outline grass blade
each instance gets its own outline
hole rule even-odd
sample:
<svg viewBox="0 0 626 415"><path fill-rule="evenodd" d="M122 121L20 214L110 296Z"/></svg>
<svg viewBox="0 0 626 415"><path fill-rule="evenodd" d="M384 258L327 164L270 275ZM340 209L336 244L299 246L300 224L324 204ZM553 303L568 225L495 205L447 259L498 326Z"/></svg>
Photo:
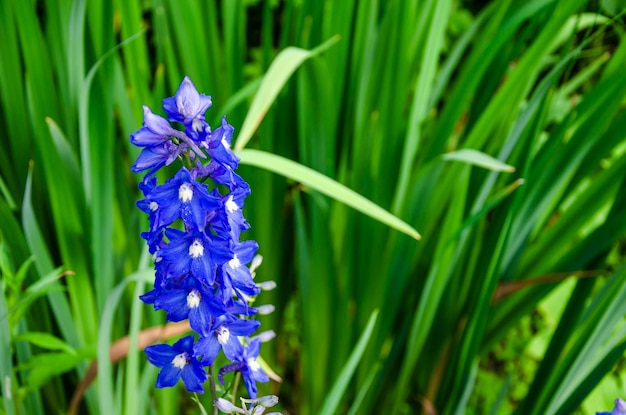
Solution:
<svg viewBox="0 0 626 415"><path fill-rule="evenodd" d="M413 227L369 200L338 182L323 175L314 170L295 162L277 155L257 150L246 149L240 151L236 154L241 158L241 163L259 167L299 182L315 190L349 206L380 222L385 224L417 240L421 239L420 235Z"/></svg>
<svg viewBox="0 0 626 415"><path fill-rule="evenodd" d="M355 370L363 354L373 331L378 315L378 310L375 310L370 317L366 327L348 360L343 368L339 377L331 389L319 414L327 415L331 415L335 413L338 407L342 397Z"/></svg>
<svg viewBox="0 0 626 415"><path fill-rule="evenodd" d="M275 59L265 75L257 93L252 103L240 130L234 149L239 150L243 149L251 138L280 91L293 73L305 60L322 52L338 41L338 37L333 37L311 51L293 47L290 47L282 51Z"/></svg>

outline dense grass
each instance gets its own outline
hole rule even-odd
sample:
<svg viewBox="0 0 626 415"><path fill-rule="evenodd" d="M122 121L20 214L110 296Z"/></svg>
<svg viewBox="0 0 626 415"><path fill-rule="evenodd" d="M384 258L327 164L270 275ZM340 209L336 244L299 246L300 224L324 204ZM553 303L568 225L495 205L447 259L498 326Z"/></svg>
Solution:
<svg viewBox="0 0 626 415"><path fill-rule="evenodd" d="M520 414L568 414L576 410L620 360L626 348L626 237L626 46L624 18L610 1L558 0L496 1L471 13L457 1L206 1L0 0L0 122L4 129L4 148L0 155L0 370L3 410L7 415L65 413L79 384L88 387L80 413L170 414L197 413L198 407L182 389L154 390L157 369L147 364L138 344L142 330L162 324L165 318L137 300L152 281L150 260L138 235L148 224L135 206L138 178L128 170L138 152L127 138L142 125L142 104L160 113L161 99L173 94L185 74L214 101L206 117L214 127L224 114L236 129L236 146L244 165L239 172L253 188L244 211L264 257L257 279L278 281L278 289L259 298L276 306L276 313L262 319L263 328L276 330L277 338L261 350L266 362L285 380L262 386L261 393L278 393L283 411L296 414L336 413L464 413L470 403L477 406L475 383L496 345L546 298L562 302L525 395L505 405L508 389L492 390L491 408L472 407L473 413L497 413L499 405ZM110 351L112 342L127 335L131 346ZM566 281L569 287L558 300L547 296ZM89 365L98 361L98 377L93 384ZM209 408L210 395L199 398Z"/></svg>

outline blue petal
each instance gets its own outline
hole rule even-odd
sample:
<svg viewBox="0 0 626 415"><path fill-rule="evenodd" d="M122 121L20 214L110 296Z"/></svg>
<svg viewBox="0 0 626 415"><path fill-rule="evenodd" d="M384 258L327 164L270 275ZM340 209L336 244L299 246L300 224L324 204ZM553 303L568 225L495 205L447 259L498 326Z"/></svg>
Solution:
<svg viewBox="0 0 626 415"><path fill-rule="evenodd" d="M209 251L209 246L205 246L205 250L203 255L197 258L191 259L191 271L194 277L210 286L214 285L215 279L215 275L217 266L213 261L211 257L211 253Z"/></svg>
<svg viewBox="0 0 626 415"><path fill-rule="evenodd" d="M157 344L145 348L145 352L147 356L149 362L158 367L164 367L170 365L172 360L177 354L170 345L164 344Z"/></svg>
<svg viewBox="0 0 626 415"><path fill-rule="evenodd" d="M200 338L194 347L194 356L202 356L201 363L207 366L212 365L221 347L216 337L213 333L210 333L209 336Z"/></svg>
<svg viewBox="0 0 626 415"><path fill-rule="evenodd" d="M156 134L166 137L172 136L174 137L178 137L182 134L178 131L173 129L169 122L164 118L151 112L151 111L148 107L144 105L143 107L144 113L144 126L149 129Z"/></svg>
<svg viewBox="0 0 626 415"><path fill-rule="evenodd" d="M186 387L189 392L194 392L203 393L204 391L202 385L208 378L206 371L199 365L197 361L191 360L189 364L184 367L182 371L182 379Z"/></svg>
<svg viewBox="0 0 626 415"><path fill-rule="evenodd" d="M243 354L244 350L236 335L231 332L228 340L225 344L221 345L225 355L228 359L232 361L239 360L243 360Z"/></svg>
<svg viewBox="0 0 626 415"><path fill-rule="evenodd" d="M203 119L203 114L211 105L211 97L201 94L199 94L192 81L186 76L182 81L174 97L170 97L163 100L163 108L168 114L171 120L188 124L192 122L194 118Z"/></svg>
<svg viewBox="0 0 626 415"><path fill-rule="evenodd" d="M247 391L248 391L249 397L251 399L256 399L257 395L257 391L256 382L255 378L251 375L253 374L248 370L242 372Z"/></svg>
<svg viewBox="0 0 626 415"><path fill-rule="evenodd" d="M159 295L160 289L154 288L156 289L151 290L144 294L139 297L144 303L149 304L154 304L156 300L157 300Z"/></svg>
<svg viewBox="0 0 626 415"><path fill-rule="evenodd" d="M167 321L172 321L174 322L181 321L187 318L190 310L187 306L187 296L189 291L185 289L176 289L172 290L163 290L155 302L155 307L163 309L167 312Z"/></svg>
<svg viewBox="0 0 626 415"><path fill-rule="evenodd" d="M235 251L239 259L242 264L247 264L251 262L254 256L258 249L258 245L256 241L250 240L241 242L236 248Z"/></svg>
<svg viewBox="0 0 626 415"><path fill-rule="evenodd" d="M233 268L229 265L225 263L223 269L230 277L232 282L232 286L237 289L242 291L248 295L255 295L260 292L259 288L255 285L251 275L249 268L243 265L238 266L237 268Z"/></svg>
<svg viewBox="0 0 626 415"><path fill-rule="evenodd" d="M143 147L150 146L160 145L164 142L169 140L168 136L157 134L148 128L147 127L143 127L133 134L131 134L130 139L131 143L137 146Z"/></svg>
<svg viewBox="0 0 626 415"><path fill-rule="evenodd" d="M220 383L224 384L223 376L228 373L231 372L240 370L246 366L243 362L235 362L222 367L218 372L218 379Z"/></svg>
<svg viewBox="0 0 626 415"><path fill-rule="evenodd" d="M248 358L252 358L256 359L257 358L260 352L260 346L261 342L258 338L254 338L249 344L247 350L246 357Z"/></svg>
<svg viewBox="0 0 626 415"><path fill-rule="evenodd" d="M153 171L164 166L170 153L168 149L164 146L153 146L144 148L131 168L132 171L136 173L152 168Z"/></svg>
<svg viewBox="0 0 626 415"><path fill-rule="evenodd" d="M181 353L186 352L190 357L193 353L194 337L193 335L189 335L180 339L171 346L177 353Z"/></svg>
<svg viewBox="0 0 626 415"><path fill-rule="evenodd" d="M215 314L213 309L210 305L210 299L206 297L204 293L202 293L202 298L199 303L198 307L189 309L189 322L192 329L196 332L202 334L207 333L210 328L212 318Z"/></svg>
<svg viewBox="0 0 626 415"><path fill-rule="evenodd" d="M231 333L237 336L250 336L260 326L260 322L256 320L246 320L238 319L226 325ZM258 355L258 344L257 347L257 354L254 356ZM251 346L253 342L252 341Z"/></svg>
<svg viewBox="0 0 626 415"><path fill-rule="evenodd" d="M182 369L178 368L170 363L170 364L164 367L157 376L156 387L161 388L174 386L178 381L181 375Z"/></svg>

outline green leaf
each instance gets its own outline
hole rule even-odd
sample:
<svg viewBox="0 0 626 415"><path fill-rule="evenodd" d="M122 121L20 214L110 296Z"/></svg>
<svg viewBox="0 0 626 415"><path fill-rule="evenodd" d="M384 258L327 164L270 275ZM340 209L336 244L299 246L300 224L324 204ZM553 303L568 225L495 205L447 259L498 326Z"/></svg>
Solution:
<svg viewBox="0 0 626 415"><path fill-rule="evenodd" d="M251 105L246 117L243 123L235 146L235 150L242 150L251 138L279 93L289 78L298 67L307 59L320 53L330 47L339 40L338 36L334 36L316 48L310 51L294 47L289 47L284 50L277 56L268 70Z"/></svg>
<svg viewBox="0 0 626 415"><path fill-rule="evenodd" d="M17 206L9 190L2 177L1 175L0 177L0 193L4 198L7 204L11 210L15 210Z"/></svg>
<svg viewBox="0 0 626 415"><path fill-rule="evenodd" d="M320 413L324 415L330 415L334 414L348 386L350 380L363 354L374 329L379 310L374 310L371 315L365 329L348 360L342 370L339 376L326 398Z"/></svg>
<svg viewBox="0 0 626 415"><path fill-rule="evenodd" d="M450 161L458 161L477 166L493 171L506 172L514 172L515 168L500 161L482 152L471 149L462 149L457 151L446 153L441 156L443 160Z"/></svg>
<svg viewBox="0 0 626 415"><path fill-rule="evenodd" d="M64 341L49 333L43 332L24 332L14 337L12 341L16 342L23 341L31 343L41 348L53 351L62 351L71 355L76 355L76 350L69 345Z"/></svg>
<svg viewBox="0 0 626 415"><path fill-rule="evenodd" d="M61 268L57 268L32 285L28 287L23 295L19 299L17 302L8 313L12 320L12 323L17 323L32 303L40 297L55 290L61 290L61 286L55 283L58 279L62 277ZM7 317L7 315L1 315L0 319Z"/></svg>
<svg viewBox="0 0 626 415"><path fill-rule="evenodd" d="M44 385L49 380L54 377L69 371L78 365L84 360L93 354L88 351L84 350L80 352L72 354L55 352L38 354L32 357L29 361L24 363L17 367L18 370L29 371L26 380L25 386L29 389L37 389Z"/></svg>
<svg viewBox="0 0 626 415"><path fill-rule="evenodd" d="M293 161L277 155L258 150L240 150L237 154L241 159L241 163L263 168L269 171L279 174L303 184L353 208L417 240L421 239L420 234L408 224L376 204L338 182L314 170Z"/></svg>
<svg viewBox="0 0 626 415"><path fill-rule="evenodd" d="M98 388L99 402L101 413L118 413L114 409L119 400L114 393L113 380L113 367L110 359L111 331L114 324L115 312L117 308L128 283L132 281L137 281L152 282L154 277L154 271L151 269L143 269L127 277L114 288L109 294L102 313L98 330L97 355L99 376Z"/></svg>

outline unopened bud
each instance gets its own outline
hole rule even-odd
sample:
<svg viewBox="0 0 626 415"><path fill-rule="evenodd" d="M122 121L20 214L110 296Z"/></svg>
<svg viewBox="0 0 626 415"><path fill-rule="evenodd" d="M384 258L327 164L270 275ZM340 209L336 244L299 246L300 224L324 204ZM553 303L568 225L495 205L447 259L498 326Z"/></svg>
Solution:
<svg viewBox="0 0 626 415"><path fill-rule="evenodd" d="M267 315L272 313L273 311L274 313L275 307L271 304L266 304L268 305L263 305L258 307L257 310L258 310L258 314L263 315Z"/></svg>
<svg viewBox="0 0 626 415"><path fill-rule="evenodd" d="M257 399L257 404L263 406L267 408L275 406L277 404L279 400L278 396L274 395L266 395L268 396L264 396Z"/></svg>
<svg viewBox="0 0 626 415"><path fill-rule="evenodd" d="M262 343L267 342L275 338L276 337L276 333L272 330L268 330L261 333L260 333L256 336L255 337L259 339Z"/></svg>
<svg viewBox="0 0 626 415"><path fill-rule="evenodd" d="M252 260L249 268L251 273L254 273L257 268L262 264L263 257L260 255L258 254L254 256Z"/></svg>
<svg viewBox="0 0 626 415"><path fill-rule="evenodd" d="M271 281L268 281L257 283L257 286L261 289L265 291L269 291L275 289L277 285L275 281L269 280Z"/></svg>
<svg viewBox="0 0 626 415"><path fill-rule="evenodd" d="M237 407L227 400L222 398L219 398L214 401L214 406L224 413L230 414L234 412L242 414L243 414L247 413L241 408Z"/></svg>

